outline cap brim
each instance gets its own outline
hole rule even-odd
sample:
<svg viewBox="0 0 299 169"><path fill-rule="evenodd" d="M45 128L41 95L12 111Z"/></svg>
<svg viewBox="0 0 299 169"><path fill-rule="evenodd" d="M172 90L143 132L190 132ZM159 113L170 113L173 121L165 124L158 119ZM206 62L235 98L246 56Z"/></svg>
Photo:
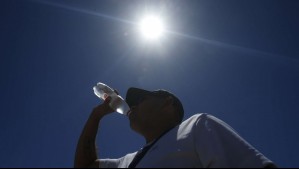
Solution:
<svg viewBox="0 0 299 169"><path fill-rule="evenodd" d="M126 101L130 108L131 107L137 105L140 100L144 98L144 97L152 94L152 92L145 90L137 88L131 87L133 88L129 88L126 95Z"/></svg>

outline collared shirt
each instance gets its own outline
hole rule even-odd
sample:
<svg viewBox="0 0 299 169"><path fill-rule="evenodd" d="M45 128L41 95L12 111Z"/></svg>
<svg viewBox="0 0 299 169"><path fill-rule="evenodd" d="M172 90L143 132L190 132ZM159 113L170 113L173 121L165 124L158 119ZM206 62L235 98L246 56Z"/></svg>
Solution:
<svg viewBox="0 0 299 169"><path fill-rule="evenodd" d="M195 115L186 120L178 126L172 129L157 141L147 152L137 165L136 168L206 168L213 167L242 168L244 167L249 168L274 167L275 165L267 158L242 138L227 124L213 116L204 113ZM118 159L100 159L100 167L127 168L133 160L136 153L135 152Z"/></svg>

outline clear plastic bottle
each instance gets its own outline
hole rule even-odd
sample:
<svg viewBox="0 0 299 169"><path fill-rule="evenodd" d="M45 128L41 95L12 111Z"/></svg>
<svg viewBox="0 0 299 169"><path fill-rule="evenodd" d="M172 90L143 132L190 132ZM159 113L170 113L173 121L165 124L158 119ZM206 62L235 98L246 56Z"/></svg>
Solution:
<svg viewBox="0 0 299 169"><path fill-rule="evenodd" d="M117 95L114 90L105 84L100 82L95 86L93 88L94 92L96 96L97 96L103 100L105 100L109 95L111 98L111 100L109 104L111 108L115 110L117 112L124 115L128 115L128 113L130 109L126 102L124 100L121 96Z"/></svg>

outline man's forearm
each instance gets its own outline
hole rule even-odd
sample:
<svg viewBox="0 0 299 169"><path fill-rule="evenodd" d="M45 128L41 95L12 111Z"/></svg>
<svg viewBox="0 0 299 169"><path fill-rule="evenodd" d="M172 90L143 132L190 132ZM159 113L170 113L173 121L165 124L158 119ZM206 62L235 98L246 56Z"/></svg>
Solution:
<svg viewBox="0 0 299 169"><path fill-rule="evenodd" d="M83 167L85 168L93 164L97 159L96 144L95 145L96 139L96 137L98 130L99 123L103 116L101 116L97 115L95 111L93 111L88 120L85 126L78 142L77 149L76 148L75 162L74 166L75 168L79 168Z"/></svg>

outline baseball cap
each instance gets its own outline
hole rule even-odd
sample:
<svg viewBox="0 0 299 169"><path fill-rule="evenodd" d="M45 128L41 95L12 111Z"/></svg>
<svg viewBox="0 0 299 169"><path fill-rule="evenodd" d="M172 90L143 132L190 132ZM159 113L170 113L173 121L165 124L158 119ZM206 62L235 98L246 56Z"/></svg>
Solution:
<svg viewBox="0 0 299 169"><path fill-rule="evenodd" d="M166 90L162 89L154 90L155 91L150 91L138 88L132 87L128 89L126 96L126 101L130 108L139 104L140 100L147 96L151 96L160 97L164 98L170 96L174 99L174 103L172 104L177 107L180 119L180 121L182 121L184 116L184 111L183 106L180 100L172 93Z"/></svg>

